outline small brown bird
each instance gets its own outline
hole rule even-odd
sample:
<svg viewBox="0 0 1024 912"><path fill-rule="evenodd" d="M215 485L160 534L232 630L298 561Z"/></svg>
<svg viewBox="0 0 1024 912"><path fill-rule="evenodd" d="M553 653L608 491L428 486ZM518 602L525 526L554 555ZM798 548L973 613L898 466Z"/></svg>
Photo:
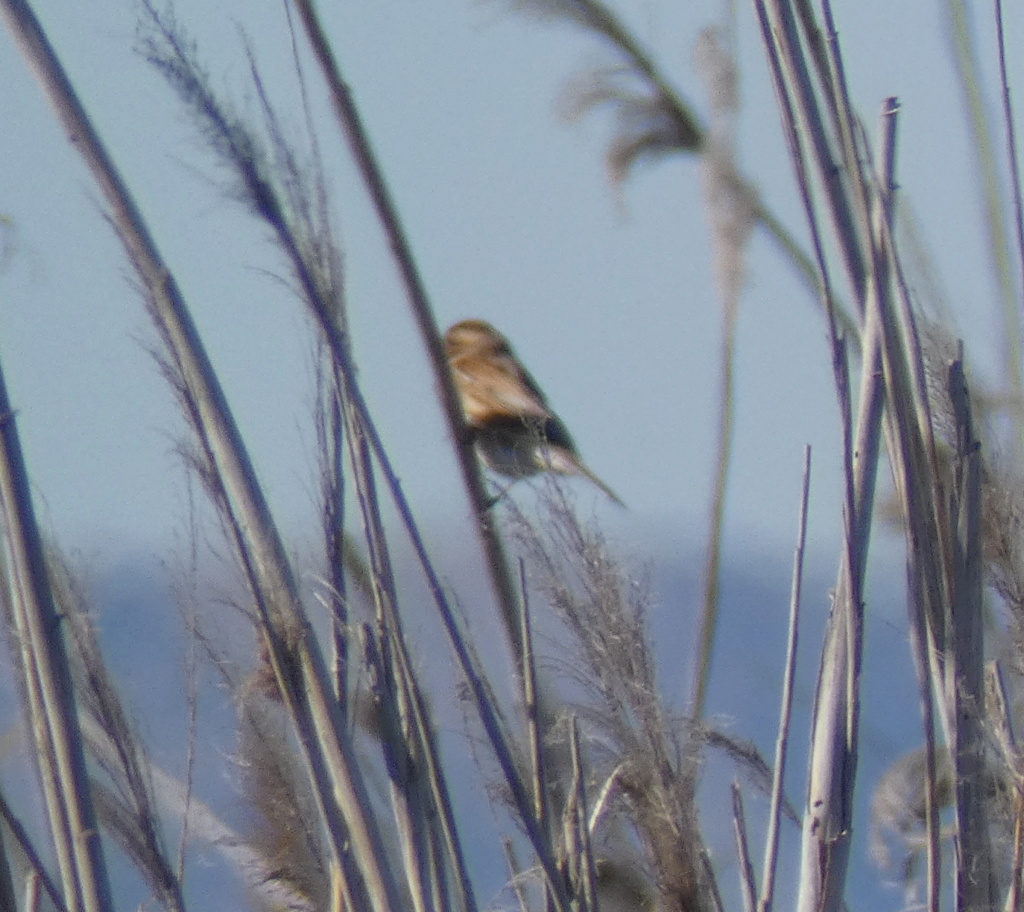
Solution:
<svg viewBox="0 0 1024 912"><path fill-rule="evenodd" d="M515 355L507 339L488 323L481 320L465 320L450 327L445 336L445 347L468 427L472 430L477 451L485 465L497 473L516 480L544 471L567 475L581 475L589 479L617 504L623 505L618 496L581 462L572 439L564 424L548 406L545 396Z"/></svg>

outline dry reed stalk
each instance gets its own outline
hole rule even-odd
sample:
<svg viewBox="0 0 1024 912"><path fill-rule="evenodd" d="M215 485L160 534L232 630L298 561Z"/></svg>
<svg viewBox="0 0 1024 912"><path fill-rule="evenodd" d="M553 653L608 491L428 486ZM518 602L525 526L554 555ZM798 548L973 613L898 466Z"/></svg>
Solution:
<svg viewBox="0 0 1024 912"><path fill-rule="evenodd" d="M774 886L778 863L780 818L783 801L783 787L788 747L796 667L804 552L806 541L811 462L811 450L808 445L805 449L798 529L793 565L786 656L773 774L768 822L765 843L762 888L755 907L760 912L771 912L774 896Z"/></svg>
<svg viewBox="0 0 1024 912"><path fill-rule="evenodd" d="M710 744L726 750L744 764L743 751L706 727L673 721L661 700L655 681L654 658L646 629L647 591L611 554L600 530L582 523L564 493L553 480L546 486L540 522L533 524L513 501L507 505L515 537L529 560L535 582L553 611L564 622L572 654L559 653L564 676L586 688L587 699L573 708L594 747L591 761L597 781L587 790L593 811L588 827L596 844L620 827L631 837L608 836L598 871L616 872L600 890L610 889L616 877L625 883L633 863L622 840L642 851L642 867L649 881L642 892L661 908L714 911L720 902L699 826L696 794L701 754ZM547 765L554 799L568 803L572 785L565 761L560 767L554 760ZM574 844L563 837L561 853L571 858ZM560 816L555 806L551 817Z"/></svg>
<svg viewBox="0 0 1024 912"><path fill-rule="evenodd" d="M63 889L63 902L71 912L109 912L113 909L109 880L86 763L86 756L68 659L42 538L35 517L27 471L2 372L0 372L0 491L0 508L3 518L3 562L6 590L4 599L17 644L16 665L20 672L25 714L34 738L34 755ZM2 5L5 17L31 15L24 9L13 11ZM11 883L7 866L4 884Z"/></svg>
<svg viewBox="0 0 1024 912"><path fill-rule="evenodd" d="M746 246L755 223L749 193L738 180L735 165L735 122L739 107L736 63L728 40L723 40L714 29L704 31L697 47L698 68L706 84L712 115L702 146L705 209L711 232L717 288L721 312L721 350L718 411L719 415L714 477L710 502L704 574L704 596L695 659L690 715L698 722L703 716L711 670L718 619L721 564L727 491L734 425L736 327L745 273Z"/></svg>
<svg viewBox="0 0 1024 912"><path fill-rule="evenodd" d="M291 210L304 204L278 192L274 178L260 164L271 157L262 152L259 141L214 98L178 27L149 8L149 14L156 36L147 43L147 55L167 75L211 135L214 147L236 172L239 190L251 209L273 229L297 279L304 300L322 334L323 342L341 379L342 415L349 411L348 432L351 459L356 468L356 484L374 572L371 582L379 612L394 617L395 596L371 468L367 457L372 454L406 530L483 725L534 848L557 906L565 907L567 901L556 874L556 866L544 833L531 813L529 793L519 773L492 694L463 636L430 557L424 540L361 393L339 311L333 306L334 294L319 281L323 272L307 254L329 245L303 236L304 224L313 220L295 217ZM291 162L295 156L276 147L284 137L268 104L263 104L276 158ZM289 170L288 188L301 183L301 175ZM391 623L388 636L398 636L398 627ZM265 96L254 72L261 98Z"/></svg>
<svg viewBox="0 0 1024 912"><path fill-rule="evenodd" d="M518 668L522 659L514 589L503 548L488 513L489 501L471 438L467 433L460 403L448 365L437 323L411 248L349 88L343 78L333 50L323 30L311 0L296 0L295 4L333 104L337 118L389 241L426 352L434 372L435 384L453 442L466 489L472 505L483 550L487 560L499 610Z"/></svg>
<svg viewBox="0 0 1024 912"><path fill-rule="evenodd" d="M397 908L397 890L386 868L383 845L371 814L366 789L353 758L344 722L332 695L329 676L299 599L293 575L241 438L176 283L159 254L142 217L36 21L24 3L7 0L2 7L10 29L36 73L75 149L84 157L110 208L110 217L149 298L152 315L163 340L189 418L210 467L220 503L253 592L269 654L281 690L294 721L329 834L334 855L332 878L342 878L349 903L356 897L381 912Z"/></svg>
<svg viewBox="0 0 1024 912"><path fill-rule="evenodd" d="M1017 134L1011 98L1011 93L1007 71L1005 40L1002 6L1002 0L994 0L994 16L997 39L997 56L1000 77L1003 125L1006 141L1006 150L1011 180L1014 217L1014 225L1016 233L1019 274L1018 294L1024 295L1024 197L1017 150Z"/></svg>
<svg viewBox="0 0 1024 912"><path fill-rule="evenodd" d="M878 453L878 431L881 421L881 389L877 381L877 336L868 323L861 335L865 367L856 430L851 432L848 386L839 357L841 349L833 328L833 346L839 398L844 419L844 446L847 490L844 508L845 544L823 649L812 724L812 739L798 906L801 911L838 912L841 906L850 847L852 797L856 770L863 613L862 591ZM830 212L854 297L864 315L864 261L849 193L839 181L822 112L819 107L795 19L788 3L769 0L756 3L783 121L814 242L827 301L833 299L817 210L812 200L810 162L823 177Z"/></svg>
<svg viewBox="0 0 1024 912"><path fill-rule="evenodd" d="M989 105L983 90L985 81L973 29L972 8L961 0L946 0L940 6L944 13L948 40L951 46L956 79L969 136L969 146L975 157L975 173L984 214L986 250L991 258L992 274L998 289L1002 331L999 336L1002 360L1000 373L1007 381L1016 402L1024 396L1024 362L1021 351L1021 319L1019 297L1015 291L1010 244L1006 229L1007 219L1001 187L1003 176L997 160Z"/></svg>
<svg viewBox="0 0 1024 912"><path fill-rule="evenodd" d="M739 864L740 883L745 912L756 912L758 894L749 845L746 821L741 791L737 782L731 784L732 812Z"/></svg>
<svg viewBox="0 0 1024 912"><path fill-rule="evenodd" d="M48 555L53 594L69 638L70 666L88 756L93 766L91 781L99 821L140 873L166 912L184 912L185 906L181 875L176 871L165 848L152 790L146 753L108 670L91 618L88 600L59 554L52 553Z"/></svg>
<svg viewBox="0 0 1024 912"><path fill-rule="evenodd" d="M959 836L955 878L958 909L989 909L995 898L991 851L983 810L984 750L980 724L982 641L981 616L981 527L980 464L960 362L951 365L948 395L955 422L954 447L958 460L952 489L946 482L938 461L921 343L892 234L896 106L892 99L884 105L877 178L862 162L869 160L846 94L844 72L828 0L821 4L828 44L815 58L817 82L806 64L804 47L819 48L820 34L804 3L801 37L788 2L768 0L757 5L801 187L809 186L804 149L809 147L829 209L833 232L863 314L865 366L875 374L880 365L887 406L882 424L906 524L911 629L920 671L927 737L930 728L930 694L938 695L939 716L956 772L954 794ZM871 504L860 487L855 464L848 463L848 544L829 627L815 709L811 772L801 880L800 909L838 910L842 903L852 821L851 812L857 754L858 680L863 619L860 591ZM939 868L935 799L928 798L929 907L938 910ZM882 412L865 385L860 401L871 437ZM926 754L930 793L935 793L937 773L932 745ZM808 204L812 229L818 217Z"/></svg>

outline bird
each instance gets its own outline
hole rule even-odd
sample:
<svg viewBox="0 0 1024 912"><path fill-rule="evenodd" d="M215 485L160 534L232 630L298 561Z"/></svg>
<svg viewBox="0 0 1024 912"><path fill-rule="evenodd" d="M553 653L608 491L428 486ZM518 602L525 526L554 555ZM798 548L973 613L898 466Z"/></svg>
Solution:
<svg viewBox="0 0 1024 912"><path fill-rule="evenodd" d="M468 319L456 323L447 330L444 339L445 350L465 419L482 462L495 473L516 480L543 472L565 475L579 475L588 479L616 504L625 506L619 497L581 461L572 437L563 422L551 409L540 387L518 359L507 339L487 321Z"/></svg>

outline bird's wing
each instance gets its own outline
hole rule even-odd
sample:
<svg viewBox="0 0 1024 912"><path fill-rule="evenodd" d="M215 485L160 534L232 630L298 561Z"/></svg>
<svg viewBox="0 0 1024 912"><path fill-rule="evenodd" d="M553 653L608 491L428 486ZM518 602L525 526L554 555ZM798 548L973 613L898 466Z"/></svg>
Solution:
<svg viewBox="0 0 1024 912"><path fill-rule="evenodd" d="M453 366L457 375L459 390L462 396L464 409L471 424L482 424L496 419L509 418L535 418L545 420L553 417L535 383L512 359L498 358L468 358L457 360Z"/></svg>

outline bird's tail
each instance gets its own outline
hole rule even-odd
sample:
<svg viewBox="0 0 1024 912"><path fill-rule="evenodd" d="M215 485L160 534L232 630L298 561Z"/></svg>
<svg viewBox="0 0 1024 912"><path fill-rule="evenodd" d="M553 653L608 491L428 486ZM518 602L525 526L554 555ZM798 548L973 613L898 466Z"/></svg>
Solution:
<svg viewBox="0 0 1024 912"><path fill-rule="evenodd" d="M611 500L619 506L625 508L625 504L610 487L606 484L585 465L575 453L563 447L546 447L542 454L547 470L564 475L582 475L593 483Z"/></svg>
<svg viewBox="0 0 1024 912"><path fill-rule="evenodd" d="M592 482L611 500L617 505L622 508L626 508L625 504L610 487L584 465L580 464L580 473L582 474Z"/></svg>

